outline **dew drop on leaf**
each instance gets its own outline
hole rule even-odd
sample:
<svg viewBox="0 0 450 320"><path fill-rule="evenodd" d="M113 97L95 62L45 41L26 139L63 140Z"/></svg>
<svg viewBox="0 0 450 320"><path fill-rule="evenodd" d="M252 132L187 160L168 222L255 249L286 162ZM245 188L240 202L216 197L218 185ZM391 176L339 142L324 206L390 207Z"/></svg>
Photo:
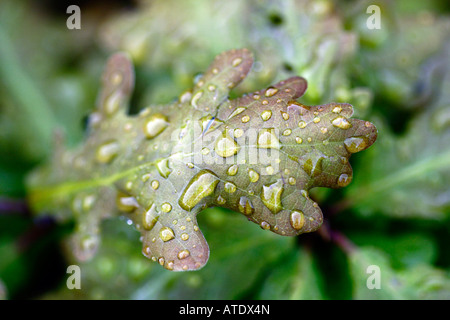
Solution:
<svg viewBox="0 0 450 320"><path fill-rule="evenodd" d="M226 182L224 186L224 188L225 192L230 193L234 193L236 190L237 189L235 184L231 182Z"/></svg>
<svg viewBox="0 0 450 320"><path fill-rule="evenodd" d="M331 121L332 125L338 128L346 130L352 127L351 123L346 118L342 117L338 117Z"/></svg>
<svg viewBox="0 0 450 320"><path fill-rule="evenodd" d="M265 110L261 113L261 117L263 121L266 121L270 119L272 115L272 111L270 110Z"/></svg>
<svg viewBox="0 0 450 320"><path fill-rule="evenodd" d="M237 174L238 170L238 166L237 165L233 165L229 167L227 171L227 173L229 176L233 176Z"/></svg>
<svg viewBox="0 0 450 320"><path fill-rule="evenodd" d="M345 138L344 144L347 151L351 153L355 153L363 150L369 146L369 142L368 138L364 137L351 137L346 139Z"/></svg>
<svg viewBox="0 0 450 320"><path fill-rule="evenodd" d="M168 177L172 171L172 169L170 169L168 162L169 162L167 158L163 159L162 159L156 162L156 167L160 175L165 178L169 178Z"/></svg>
<svg viewBox="0 0 450 320"><path fill-rule="evenodd" d="M239 211L245 215L251 215L253 212L254 214L254 209L253 205L247 197L242 197L239 199L239 203L238 205Z"/></svg>
<svg viewBox="0 0 450 320"><path fill-rule="evenodd" d="M220 156L224 158L232 156L238 153L239 149L239 146L234 139L229 136L226 130L216 141L214 151Z"/></svg>
<svg viewBox="0 0 450 320"><path fill-rule="evenodd" d="M190 254L189 250L185 249L183 250L181 250L178 254L177 256L179 260L185 259L190 256Z"/></svg>
<svg viewBox="0 0 450 320"><path fill-rule="evenodd" d="M273 87L269 87L265 92L265 96L267 97L271 97L275 95L278 91L278 89Z"/></svg>
<svg viewBox="0 0 450 320"><path fill-rule="evenodd" d="M271 128L269 129L262 129L258 132L257 145L260 148L264 148L268 149L269 148L276 149L280 149L280 142L278 138L275 134L275 129Z"/></svg>
<svg viewBox="0 0 450 320"><path fill-rule="evenodd" d="M322 162L324 157L323 156L320 156L316 157L309 158L304 162L303 167L304 171L311 177L315 177L322 173Z"/></svg>
<svg viewBox="0 0 450 320"><path fill-rule="evenodd" d="M118 154L120 150L120 147L117 141L113 140L106 142L102 144L97 148L96 157L97 162L105 164L111 162Z"/></svg>
<svg viewBox="0 0 450 320"><path fill-rule="evenodd" d="M167 117L163 115L159 114L156 114L152 116L145 122L143 131L144 131L145 136L148 138L153 138L160 134L168 125Z"/></svg>
<svg viewBox="0 0 450 320"><path fill-rule="evenodd" d="M281 211L282 210L281 197L282 193L284 190L282 181L281 179L276 182L267 186L268 185L264 185L263 188L261 195L261 199L264 204L271 212L275 214Z"/></svg>
<svg viewBox="0 0 450 320"><path fill-rule="evenodd" d="M148 231L152 229L158 220L159 216L156 210L156 205L153 203L148 210L143 213L142 216L142 224L144 228L144 229L148 230Z"/></svg>
<svg viewBox="0 0 450 320"><path fill-rule="evenodd" d="M189 211L193 208L205 197L211 195L214 191L219 181L218 177L212 172L208 170L202 170L193 177L190 181L179 199L179 205L185 210Z"/></svg>
<svg viewBox="0 0 450 320"><path fill-rule="evenodd" d="M171 228L167 227L164 227L160 229L159 235L162 241L166 242L171 240L175 238L175 236L174 232Z"/></svg>
<svg viewBox="0 0 450 320"><path fill-rule="evenodd" d="M298 230L302 229L305 223L305 219L304 215L302 211L293 211L290 216L290 223L293 228L297 230Z"/></svg>
<svg viewBox="0 0 450 320"><path fill-rule="evenodd" d="M340 187L345 187L350 184L350 183L352 180L352 176L350 176L346 174L342 174L338 177L337 184Z"/></svg>
<svg viewBox="0 0 450 320"><path fill-rule="evenodd" d="M250 181L251 182L255 183L256 182L259 180L259 176L258 172L254 171L256 170L250 169L249 169L248 173Z"/></svg>

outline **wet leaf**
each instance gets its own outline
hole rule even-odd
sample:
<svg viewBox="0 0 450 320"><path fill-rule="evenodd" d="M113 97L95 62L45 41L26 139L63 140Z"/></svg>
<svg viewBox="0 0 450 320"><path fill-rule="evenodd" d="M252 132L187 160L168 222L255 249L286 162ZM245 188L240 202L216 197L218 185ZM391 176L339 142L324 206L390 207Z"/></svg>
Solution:
<svg viewBox="0 0 450 320"><path fill-rule="evenodd" d="M127 218L142 235L143 254L168 269L178 271L199 269L205 265L209 257L209 247L197 223L196 214L208 207L220 206L240 212L263 229L290 236L317 230L323 222L322 213L317 203L310 198L308 192L313 187L341 188L346 186L352 181L352 169L348 160L352 154L366 149L375 141L377 133L375 126L369 122L350 118L353 112L352 106L344 103L333 103L317 106L306 106L295 101L306 91L306 79L299 77L293 77L262 90L232 100L228 99L229 91L247 75L253 62L252 54L245 49L227 51L218 56L207 71L198 80L194 89L181 95L178 102L164 107L146 108L134 117L126 114L134 82L133 66L127 56L120 53L110 57L103 79L103 88L99 96L98 108L89 118L88 136L84 144L74 151L65 151L59 138L51 162L30 177L30 202L37 212L53 211L61 218L72 214L76 221L76 229L72 239L74 253L81 260L89 260L95 253L100 241L100 221L104 218L120 214Z"/></svg>

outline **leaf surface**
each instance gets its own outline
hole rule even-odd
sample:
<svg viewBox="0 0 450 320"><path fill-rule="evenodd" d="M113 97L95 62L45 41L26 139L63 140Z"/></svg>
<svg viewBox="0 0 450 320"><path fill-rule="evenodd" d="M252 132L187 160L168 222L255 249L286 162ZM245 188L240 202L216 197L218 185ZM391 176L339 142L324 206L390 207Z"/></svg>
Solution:
<svg viewBox="0 0 450 320"><path fill-rule="evenodd" d="M333 103L316 106L306 106L296 101L306 90L306 79L299 77L293 77L262 90L229 101L229 91L247 75L253 62L252 54L245 49L227 51L218 56L204 75L199 79L194 89L181 95L178 101L166 107L146 108L133 117L126 114L134 82L133 68L128 57L121 53L111 56L105 71L97 111L92 114L89 120L88 136L84 144L74 151L63 151L61 144L50 163L30 177L30 200L36 211L56 211L61 218L74 215L77 228L72 240L77 257L82 260L91 259L99 244L100 220L115 215L122 215L140 231L144 255L168 269L178 271L199 269L205 265L209 257L209 247L197 223L197 213L208 207L220 206L240 212L263 229L290 236L317 230L323 222L322 213L317 203L309 197L309 190L314 187L338 188L347 186L352 181L352 169L348 160L351 154L367 149L376 140L377 130L371 122L350 118L353 112L351 104Z"/></svg>

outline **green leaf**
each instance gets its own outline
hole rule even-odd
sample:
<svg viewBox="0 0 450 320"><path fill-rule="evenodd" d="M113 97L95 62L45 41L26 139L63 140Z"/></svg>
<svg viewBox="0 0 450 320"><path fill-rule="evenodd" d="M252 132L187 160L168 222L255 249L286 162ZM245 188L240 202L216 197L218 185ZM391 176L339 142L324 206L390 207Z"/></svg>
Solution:
<svg viewBox="0 0 450 320"><path fill-rule="evenodd" d="M426 235L421 233L416 233L407 231L395 236L389 236L384 233L386 232L370 232L349 234L349 238L358 246L372 246L384 251L389 258L390 263L393 267L398 269L411 268L421 264L434 264L437 257L438 252L436 244L432 237Z"/></svg>
<svg viewBox="0 0 450 320"><path fill-rule="evenodd" d="M58 217L63 218L73 214L77 225L72 241L75 255L84 262L95 254L100 241L100 221L119 212L131 220L142 234L143 254L172 271L195 270L204 266L209 258L209 248L196 221L197 214L207 207L220 206L240 212L264 229L283 235L296 235L317 230L324 219L317 203L310 198L308 192L313 187L341 188L346 186L352 181L352 169L348 161L351 155L372 145L378 135L375 126L367 121L352 119L353 109L350 104L334 103L317 106L306 106L295 101L306 91L306 79L299 77L293 77L262 90L232 100L228 99L229 91L247 75L254 59L247 49L227 51L218 56L208 70L199 80L194 90L181 95L178 102L165 107L147 108L135 116L128 116L126 112L134 83L133 67L127 56L119 53L111 57L105 71L97 111L92 114L89 121L89 134L84 145L73 151L64 151L61 140L57 141L52 160L29 178L29 199L36 212L56 211Z"/></svg>
<svg viewBox="0 0 450 320"><path fill-rule="evenodd" d="M303 300L324 299L325 297L323 290L322 277L314 261L312 254L300 247L296 247L280 260L267 276L266 276L259 293L258 298L265 300L269 299L296 300Z"/></svg>
<svg viewBox="0 0 450 320"><path fill-rule="evenodd" d="M107 220L102 224L103 240L97 255L88 262L80 264L82 279L82 290L68 290L63 284L56 295L58 297L90 299L229 299L242 299L253 295L268 272L276 271L275 266L286 257L295 252L295 238L279 237L272 233L263 232L253 224L243 223L246 218L227 210L214 208L206 210L199 220L205 235L210 241L211 248L214 252L206 266L197 272L171 273L155 264L149 264L147 259L134 247L139 244L138 233L131 229L124 221L117 218ZM76 258L72 256L68 263L77 263Z"/></svg>
<svg viewBox="0 0 450 320"><path fill-rule="evenodd" d="M441 94L435 103L414 118L403 136L395 137L388 129L383 127L377 146L361 156L361 161L367 169L355 178L354 182L346 191L346 195L350 200L349 204L360 210L364 214L379 212L387 215L406 218L415 217L439 220L443 220L449 217L450 209L450 194L447 187L450 183L450 146L448 142L450 138L450 80L450 73L448 73L442 84Z"/></svg>
<svg viewBox="0 0 450 320"><path fill-rule="evenodd" d="M412 268L404 270L396 270L392 268L386 255L380 250L368 247L363 247L350 254L350 259L351 273L353 278L354 294L354 299L382 299L386 300L395 299L448 299L450 296L450 281L447 273L443 271L424 264L417 265ZM372 285L379 283L379 286L374 288ZM379 282L375 278L379 274Z"/></svg>

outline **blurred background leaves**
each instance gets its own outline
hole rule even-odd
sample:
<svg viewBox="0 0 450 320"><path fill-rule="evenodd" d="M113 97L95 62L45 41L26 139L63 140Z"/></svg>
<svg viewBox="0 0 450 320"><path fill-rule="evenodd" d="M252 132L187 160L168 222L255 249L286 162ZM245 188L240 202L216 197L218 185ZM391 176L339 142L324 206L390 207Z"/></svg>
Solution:
<svg viewBox="0 0 450 320"><path fill-rule="evenodd" d="M82 30L68 30L66 8L76 2L49 0L39 2L4 0L0 2L0 298L95 299L450 299L450 256L448 248L450 229L450 7L447 1L277 1L273 0L227 1L78 1L82 14ZM379 131L378 140L369 150L353 156L351 162L355 170L354 181L343 190L314 189L311 196L323 207L325 222L319 232L288 238L265 232L235 213L221 209L210 209L199 214L199 223L209 241L212 255L206 267L197 272L170 273L141 255L138 233L118 217L102 224L103 241L99 253L91 262L80 264L82 272L82 290L67 290L66 267L76 263L63 241L73 228L73 224L57 225L50 219L35 219L27 209L24 179L29 171L51 154L52 133L57 127L65 133L69 145L75 145L83 139L83 127L87 114L94 108L102 71L108 55L120 50L130 53L136 66L137 85L132 104L135 112L149 105L169 102L191 86L195 77L219 52L244 46L255 53L256 60L250 75L232 94L237 95L256 90L293 75L300 75L308 79L308 90L301 103L349 102L354 105L355 115L375 123ZM381 30L369 30L366 25L368 5L377 4L381 10ZM375 264L381 269L381 290L368 290L366 268Z"/></svg>

